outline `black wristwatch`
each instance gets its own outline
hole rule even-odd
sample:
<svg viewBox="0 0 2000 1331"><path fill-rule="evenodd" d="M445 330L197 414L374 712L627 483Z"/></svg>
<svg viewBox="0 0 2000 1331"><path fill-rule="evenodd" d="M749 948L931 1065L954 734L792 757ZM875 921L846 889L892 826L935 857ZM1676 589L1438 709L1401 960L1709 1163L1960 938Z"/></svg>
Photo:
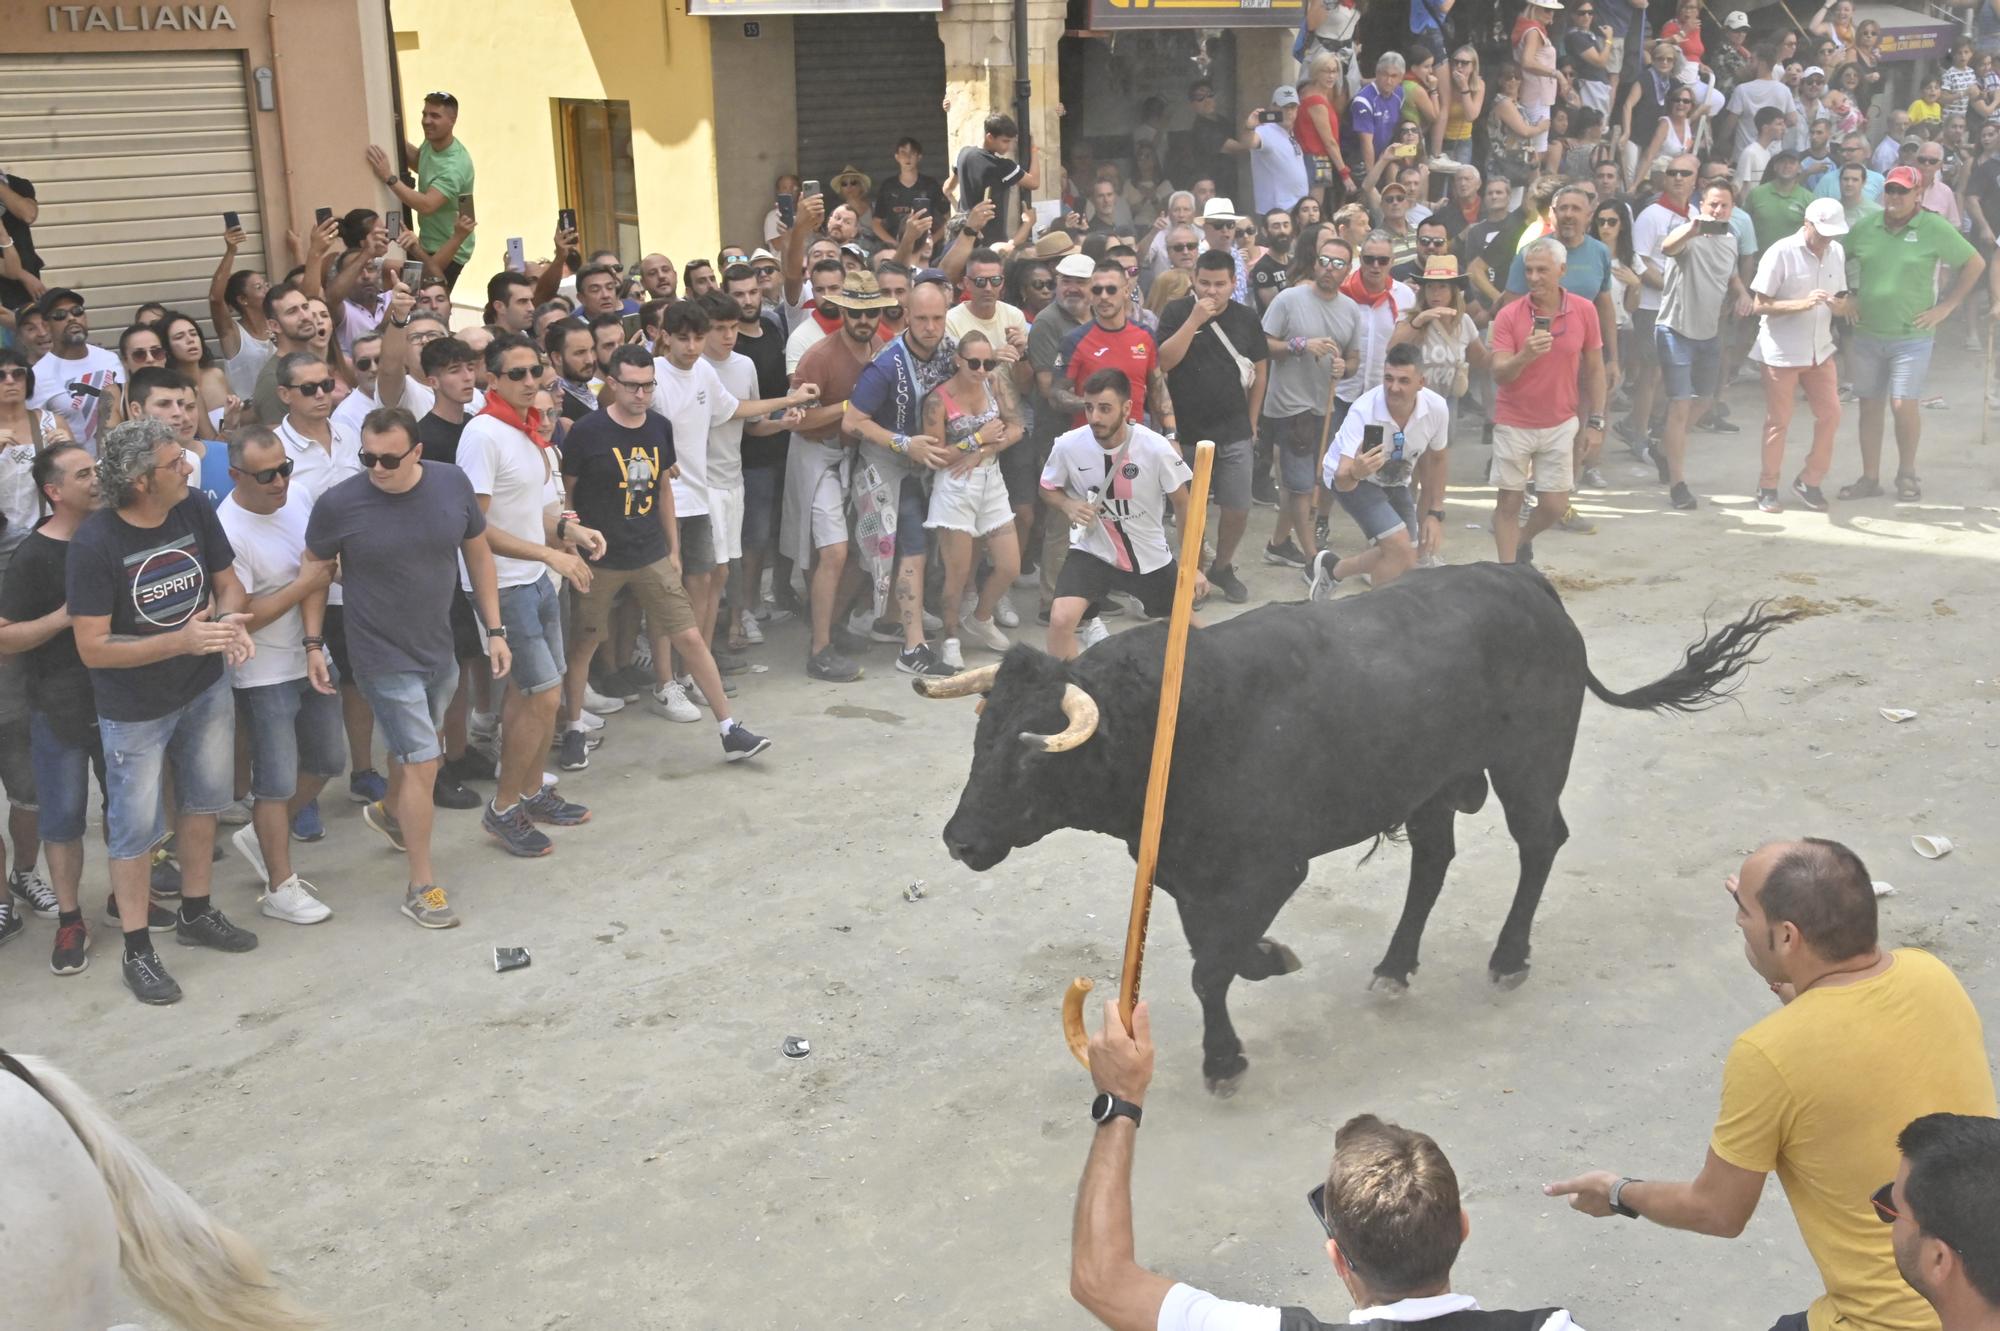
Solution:
<svg viewBox="0 0 2000 1331"><path fill-rule="evenodd" d="M488 627L486 630L486 634L489 639L505 639L507 636L507 628L503 625Z"/></svg>
<svg viewBox="0 0 2000 1331"><path fill-rule="evenodd" d="M1426 510L1425 516L1442 522L1445 518L1446 514L1444 510L1439 510L1434 509Z"/></svg>
<svg viewBox="0 0 2000 1331"><path fill-rule="evenodd" d="M1119 1116L1129 1117L1137 1127L1142 1117L1142 1106L1117 1097L1107 1092L1101 1092L1092 1101L1090 1109L1091 1117L1100 1126Z"/></svg>
<svg viewBox="0 0 2000 1331"><path fill-rule="evenodd" d="M1625 1218L1634 1219L1641 1218L1636 1209L1622 1202L1621 1195L1626 1186L1643 1180L1629 1177L1620 1177L1611 1187L1609 1191L1608 1203L1612 1212Z"/></svg>

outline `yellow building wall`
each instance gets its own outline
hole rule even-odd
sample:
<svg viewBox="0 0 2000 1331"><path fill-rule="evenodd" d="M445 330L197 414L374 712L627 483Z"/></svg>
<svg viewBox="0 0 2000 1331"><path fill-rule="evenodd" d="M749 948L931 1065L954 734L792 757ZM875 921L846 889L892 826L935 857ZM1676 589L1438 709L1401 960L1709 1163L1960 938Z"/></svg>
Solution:
<svg viewBox="0 0 2000 1331"><path fill-rule="evenodd" d="M555 103L559 99L624 101L630 105L639 225L644 251L662 251L678 261L718 251L720 233L708 20L690 17L672 0L484 0L391 0L406 132L417 141L424 94L438 89L456 95L460 109L457 133L472 155L475 169L476 252L456 288L455 303L476 307L483 301L486 281L502 267L506 238L521 236L530 259L549 256L560 191Z"/></svg>

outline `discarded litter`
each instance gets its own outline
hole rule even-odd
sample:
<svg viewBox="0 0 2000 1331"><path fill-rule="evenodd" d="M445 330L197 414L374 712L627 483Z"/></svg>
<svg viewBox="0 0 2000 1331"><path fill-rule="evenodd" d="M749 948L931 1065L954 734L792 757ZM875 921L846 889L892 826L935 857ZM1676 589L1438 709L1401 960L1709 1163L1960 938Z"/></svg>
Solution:
<svg viewBox="0 0 2000 1331"><path fill-rule="evenodd" d="M531 963L531 957L527 949L522 947L494 947L494 967L497 973L528 967Z"/></svg>
<svg viewBox="0 0 2000 1331"><path fill-rule="evenodd" d="M1890 883L1879 880L1873 880L1872 885L1874 895L1879 898L1896 895L1898 890Z"/></svg>
<svg viewBox="0 0 2000 1331"><path fill-rule="evenodd" d="M1953 842L1948 836L1919 834L1912 837L1912 847L1924 858L1933 860L1941 858L1950 853L1953 848Z"/></svg>
<svg viewBox="0 0 2000 1331"><path fill-rule="evenodd" d="M1879 714L1886 720L1895 723L1902 723L1915 719L1919 714L1911 709L1883 707L1878 709Z"/></svg>
<svg viewBox="0 0 2000 1331"><path fill-rule="evenodd" d="M926 884L924 879L918 879L904 889L903 896L907 902L918 902L926 897Z"/></svg>
<svg viewBox="0 0 2000 1331"><path fill-rule="evenodd" d="M810 1054L811 1048L809 1040L796 1036L786 1036L782 1045L782 1052L785 1057L795 1059L803 1058Z"/></svg>

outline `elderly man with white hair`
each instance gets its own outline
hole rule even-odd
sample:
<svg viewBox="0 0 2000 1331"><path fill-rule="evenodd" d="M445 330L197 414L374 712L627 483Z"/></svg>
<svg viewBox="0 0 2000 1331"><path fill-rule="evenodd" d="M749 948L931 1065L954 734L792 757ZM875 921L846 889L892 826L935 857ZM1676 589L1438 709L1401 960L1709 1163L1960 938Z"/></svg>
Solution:
<svg viewBox="0 0 2000 1331"><path fill-rule="evenodd" d="M1169 196L1165 209L1155 221L1153 234L1143 247L1141 279L1149 291L1152 284L1170 265L1167 246L1169 233L1174 227L1194 225L1199 208L1195 195L1187 190L1176 190Z"/></svg>

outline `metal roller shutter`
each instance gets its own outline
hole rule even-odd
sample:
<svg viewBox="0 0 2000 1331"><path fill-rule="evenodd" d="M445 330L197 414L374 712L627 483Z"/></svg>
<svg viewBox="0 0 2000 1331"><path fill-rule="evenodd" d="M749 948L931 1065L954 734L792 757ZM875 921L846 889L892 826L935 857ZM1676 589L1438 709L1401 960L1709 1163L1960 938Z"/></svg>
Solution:
<svg viewBox="0 0 2000 1331"><path fill-rule="evenodd" d="M925 145L924 171L942 181L950 171L954 153L948 141L943 101L945 93L944 56L935 14L872 13L865 15L799 14L794 21L794 54L798 128L797 163L801 177L826 182L850 163L871 176L878 185L895 173L894 144L906 134Z"/></svg>
<svg viewBox="0 0 2000 1331"><path fill-rule="evenodd" d="M206 294L221 252L222 212L237 211L248 236L237 266L261 268L265 265L263 222L257 190L251 117L241 52L0 55L0 163L35 183L40 209L34 243L48 265L42 280L81 291L90 307L94 340L112 346L139 304L157 300L200 319L209 333Z"/></svg>

